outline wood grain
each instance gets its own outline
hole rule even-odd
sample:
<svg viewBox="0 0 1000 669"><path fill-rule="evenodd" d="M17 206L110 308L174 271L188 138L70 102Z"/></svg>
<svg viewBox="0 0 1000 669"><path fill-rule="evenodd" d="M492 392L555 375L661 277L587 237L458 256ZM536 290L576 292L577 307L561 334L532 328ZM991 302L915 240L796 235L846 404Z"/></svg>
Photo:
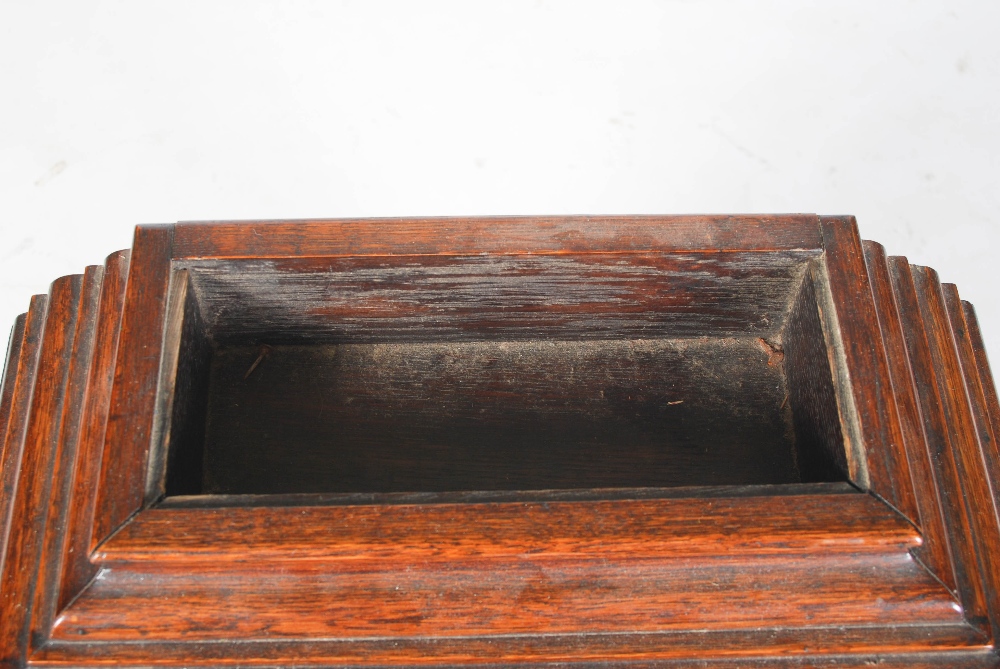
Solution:
<svg viewBox="0 0 1000 669"><path fill-rule="evenodd" d="M108 256L104 264L100 298L93 344L92 360L82 402L83 408L75 470L72 474L72 495L67 504L65 555L63 559L56 610L60 610L77 595L96 573L89 557L100 471L104 447L105 428L108 418L110 399L129 262L129 251L120 251Z"/></svg>
<svg viewBox="0 0 1000 669"><path fill-rule="evenodd" d="M150 447L162 344L173 230L171 226L137 226L132 252L115 364L110 407L107 421L91 548L106 537L140 508L144 498L148 451Z"/></svg>
<svg viewBox="0 0 1000 669"><path fill-rule="evenodd" d="M6 438L11 419L11 412L14 392L17 382L17 374L23 341L27 314L21 314L16 318L11 330L5 361L3 374L0 380L0 461L2 461L3 446L6 442Z"/></svg>
<svg viewBox="0 0 1000 669"><path fill-rule="evenodd" d="M987 410L993 429L994 437L1000 436L1000 401L992 372L987 358L985 344L974 307L970 302L962 301L962 307L974 353L976 366L984 395ZM1000 437L994 440L996 450L990 457L1000 460Z"/></svg>
<svg viewBox="0 0 1000 669"><path fill-rule="evenodd" d="M633 635L727 629L729 635L760 633L760 629L825 628L850 620L849 625L876 626L904 621L921 635L901 644L979 645L982 639L966 627L949 593L910 558L907 551L920 542L912 527L871 495L852 494L720 499L508 504L146 510L103 546L98 558L105 569L84 596L66 611L54 633L56 641L136 638L177 634L187 643L234 634L245 640L339 639L356 644L362 637L397 638L406 646L415 637L433 637L491 635L495 643L509 643L510 635L556 635L584 633L569 658L609 651L590 637L630 629L630 654L641 653L643 642ZM150 629L129 602L139 602L155 590L159 595L158 621L172 631ZM679 643L688 654L711 653L709 645L694 649L690 638ZM388 661L384 646L369 658ZM422 661L448 661L432 654Z"/></svg>
<svg viewBox="0 0 1000 669"><path fill-rule="evenodd" d="M111 255L104 268L56 281L50 298L37 297L15 330L0 396L0 509L5 527L0 566L0 667L394 666L701 667L1000 667L996 646L1000 541L998 403L974 314L953 287L860 239L851 217L774 216L421 219L220 223L138 228L135 253ZM324 467L350 465L338 484L275 490L318 489L318 494L200 495L204 473L230 475L245 459L261 481L329 479ZM202 461L204 435L231 440L224 461ZM486 466L465 466L483 443L496 458ZM317 456L280 473L303 443ZM464 425L477 428L450 441L437 438ZM191 469L183 484L170 485L169 472ZM669 488L656 461L676 467ZM496 489L496 474L511 475L511 490ZM804 483L847 474L852 483ZM790 482L748 486L749 479Z"/></svg>
<svg viewBox="0 0 1000 669"><path fill-rule="evenodd" d="M30 639L32 648L41 645L47 637L55 617L58 601L58 582L66 554L67 522L74 482L73 472L75 468L83 417L84 398L91 367L95 330L103 273L103 267L92 266L85 269L76 308L77 316L70 350L66 383L59 421L59 430L54 443L52 478L53 482L48 501L47 515L36 581L34 602L31 611Z"/></svg>
<svg viewBox="0 0 1000 669"><path fill-rule="evenodd" d="M861 450L865 454L871 490L883 497L908 517L915 518L918 514L908 462L902 449L903 439L887 362L860 239L854 217L822 217L822 225L833 305L849 373L844 381L849 382L854 406L860 426Z"/></svg>
<svg viewBox="0 0 1000 669"><path fill-rule="evenodd" d="M952 427L952 411L960 411L958 399L943 376L947 370L942 367L942 358L952 345L947 321L935 321L935 312L926 310L921 301L929 296L933 298L938 293L923 280L918 291L917 277L904 257L890 257L889 261L895 295L897 300L912 371L923 418L928 449L946 519L956 576L957 592L968 617L978 625L986 625L987 618L983 587L974 541L971 535L967 508L962 490L964 484L956 453L959 448L954 439L966 439Z"/></svg>
<svg viewBox="0 0 1000 669"><path fill-rule="evenodd" d="M958 358L952 358L952 363L957 362L963 379L973 431L970 435L976 442L977 449L970 448L962 452L965 487L970 513L975 519L972 529L975 534L980 568L984 575L984 587L994 638L1000 636L1000 544L1000 461L994 456L997 452L997 439L990 420L988 402L978 370L975 350L957 288L952 284L944 284L941 288Z"/></svg>
<svg viewBox="0 0 1000 669"><path fill-rule="evenodd" d="M187 270L172 271L156 408L146 485L146 503L153 503L166 494L192 494L202 491L205 427L210 401L209 394L210 368L214 358L214 343L205 330L198 303L190 293L190 278ZM250 443L256 443L258 435L252 433L248 435Z"/></svg>
<svg viewBox="0 0 1000 669"><path fill-rule="evenodd" d="M11 503L12 517L17 520L11 524L0 581L0 665L21 665L28 655L30 619L37 581L37 571L42 550L55 455L57 449L65 391L70 365L82 280L79 274L58 279L51 286L44 328L38 356L38 373L31 400L31 409L25 431L23 453L20 464L20 475Z"/></svg>
<svg viewBox="0 0 1000 669"><path fill-rule="evenodd" d="M956 587L955 575L940 495L930 461L923 423L915 389L903 331L892 286L887 258L883 247L879 244L865 241L864 246L866 263L871 281L883 342L886 350L892 387L898 409L905 453L908 459L916 495L919 516L912 519L921 529L924 543L915 553L944 584L954 591Z"/></svg>
<svg viewBox="0 0 1000 669"><path fill-rule="evenodd" d="M823 323L816 292L816 284L811 270L805 276L790 310L780 337L783 357L782 368L784 372L788 403L796 441L797 468L803 481L812 481L848 477L849 469L844 430L839 412L833 375L834 367L825 342Z"/></svg>
<svg viewBox="0 0 1000 669"><path fill-rule="evenodd" d="M482 637L363 640L315 640L308 643L292 641L242 644L238 666L422 666L426 667L562 665L593 667L629 666L638 668L703 669L710 667L769 669L811 668L866 669L876 666L888 669L995 669L1000 661L990 647L967 638L967 646L958 641L962 629L967 633L971 628L954 628L952 637L944 636L942 627L916 625L905 627L837 627L820 630L799 628L623 634L553 635L518 635ZM38 666L153 666L178 667L207 662L217 666L237 666L220 644L199 642L108 644L57 641L50 643L32 658Z"/></svg>
<svg viewBox="0 0 1000 669"><path fill-rule="evenodd" d="M518 502L549 502L635 500L692 498L696 499L807 495L833 495L856 494L859 490L848 481L765 485L684 486L670 487L557 489L543 490L514 490L388 493L306 493L243 495L223 495L203 494L168 496L158 501L154 507L160 509L249 507L298 507L419 504L472 504Z"/></svg>
<svg viewBox="0 0 1000 669"><path fill-rule="evenodd" d="M305 342L368 343L414 341L469 341L487 339L587 339L721 336L755 333L765 337L778 331L808 263L816 251L786 251L769 253L741 253L626 254L492 255L298 258L182 261L176 267L187 270L208 333L215 342Z"/></svg>
<svg viewBox="0 0 1000 669"><path fill-rule="evenodd" d="M51 634L62 641L86 636L89 642L136 642L146 638L184 641L434 636L438 637L520 634L585 634L777 627L831 627L850 621L853 625L959 623L962 615L947 592L904 552L897 555L719 559L696 565L684 560L518 558L482 560L470 565L456 559L445 565L400 562L396 567L345 572L322 565L257 562L252 573L203 565L196 572L159 568L103 571L83 596L64 611ZM142 608L155 598L157 613L153 618ZM809 586L821 580L821 594Z"/></svg>
<svg viewBox="0 0 1000 669"><path fill-rule="evenodd" d="M302 507L152 508L143 512L99 548L94 557L98 564L109 567L154 561L211 563L285 559L356 563L402 560L416 561L528 556L655 557L689 558L712 555L808 554L813 551L844 553L879 551L905 552L921 543L914 529L884 505L864 494L818 494L779 496L568 502L516 502L469 504L417 504Z"/></svg>
<svg viewBox="0 0 1000 669"><path fill-rule="evenodd" d="M178 222L174 258L304 257L311 256L429 254L488 254L616 252L747 250L766 251L822 248L817 216L810 214L786 215L698 216L607 216L361 219L231 222Z"/></svg>
<svg viewBox="0 0 1000 669"><path fill-rule="evenodd" d="M982 615L982 622L994 622L994 635L997 630L994 619L990 613L998 595L992 586L998 576L992 554L1000 544L993 539L997 536L995 501L990 489L987 474L980 464L981 451L956 344L939 279L933 269L918 266L913 268L914 281L927 330L942 406L947 417L947 433L952 449L949 454L958 482L953 482L956 501L966 508L956 529L967 536L971 551L969 568L976 576L985 606L972 615Z"/></svg>
<svg viewBox="0 0 1000 669"><path fill-rule="evenodd" d="M9 342L0 392L0 483L4 494L0 499L0 573L6 551L7 536L10 526L10 501L14 487L17 468L12 457L13 450L21 451L19 446L7 449L8 437L13 429L22 421L13 409L15 391L18 385L18 374L25 337L27 314L21 314L16 319L11 332L11 338Z"/></svg>
<svg viewBox="0 0 1000 669"><path fill-rule="evenodd" d="M9 362L16 364L16 376L10 389L10 406L0 462L0 541L0 576L5 568L9 537L15 523L14 502L20 478L32 397L38 366L39 349L45 322L48 299L45 295L32 296L28 312L25 317L18 359L8 358Z"/></svg>

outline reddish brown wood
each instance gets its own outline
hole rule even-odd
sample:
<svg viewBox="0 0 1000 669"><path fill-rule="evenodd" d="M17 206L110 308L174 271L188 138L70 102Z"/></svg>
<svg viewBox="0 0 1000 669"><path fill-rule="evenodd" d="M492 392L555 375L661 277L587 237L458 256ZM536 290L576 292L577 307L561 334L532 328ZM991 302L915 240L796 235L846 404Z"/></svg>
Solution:
<svg viewBox="0 0 1000 669"><path fill-rule="evenodd" d="M998 437L993 442L996 449L992 455L987 457L1000 458L1000 401L992 372L986 354L985 345L973 304L963 301L962 307L975 357L975 367L978 373L985 400L987 413L993 428L994 437Z"/></svg>
<svg viewBox="0 0 1000 669"><path fill-rule="evenodd" d="M38 361L38 351L45 320L48 296L33 296L26 316L17 358L10 357L9 364L16 364L16 376L8 383L5 379L5 390L10 385L10 406L0 462L0 481L2 493L0 497L0 574L7 555L7 543L13 523L13 504L21 470L25 436Z"/></svg>
<svg viewBox="0 0 1000 669"><path fill-rule="evenodd" d="M438 638L333 641L319 640L304 644L291 641L272 644L242 643L238 666L268 667L307 664L314 666L514 666L553 662L573 662L585 666L605 666L623 663L640 668L701 669L707 666L745 669L808 668L869 669L873 666L905 669L991 669L1000 666L996 654L988 647L959 648L948 642L929 644L930 650L906 651L908 637L928 631L918 626L876 629L882 643L871 645L872 627L766 631L746 630L676 632L668 634L592 634L585 637L591 650L581 657L581 638L554 636L469 637L456 639ZM41 666L65 666L77 663L87 666L183 666L198 663L225 664L231 651L211 643L139 643L115 646L54 642L34 655L33 662Z"/></svg>
<svg viewBox="0 0 1000 669"><path fill-rule="evenodd" d="M931 273L859 240L853 218L798 216L415 219L218 223L139 227L134 251L111 255L104 267L57 281L15 326L0 396L0 538L0 667L532 665L715 667L998 667L1000 517L997 397L973 311ZM518 439L516 416L531 416L547 430L574 411L606 413L630 428L599 447L629 453L644 439L668 439L682 467L726 468L704 479L735 484L701 488L629 487L634 471L607 489L574 485L573 471L596 473L588 458L565 459L558 490L463 489L462 480L490 484L489 472L464 472L452 456L430 468L453 468L441 490L415 477L395 492L348 486L316 494L204 495L198 439L256 421L234 444L274 427L283 405L337 419L284 427L321 445L331 434L358 435L368 417L420 416L395 451L391 432L372 432L372 446L355 452L360 468L393 465L418 473L453 422L472 440ZM781 485L746 485L757 463L710 459L706 427L759 409L794 449ZM254 405L230 429L220 422L219 397ZM179 467L192 467L189 495L179 496L168 475ZM283 353L291 343L322 355L322 366ZM228 354L231 394L210 377ZM685 351L684 365L666 364L648 351ZM368 409L323 409L325 401L359 402ZM705 415L671 411L696 397ZM295 477L274 460L273 478ZM331 386L322 374L348 375Z"/></svg>
<svg viewBox="0 0 1000 669"><path fill-rule="evenodd" d="M925 543L915 552L936 576L953 592L957 587L939 491L929 459L923 422L914 387L905 339L893 293L888 264L884 249L880 244L864 242L867 270L870 277L883 340L886 350L892 387L898 409L905 453L909 462L919 511L918 521Z"/></svg>
<svg viewBox="0 0 1000 669"><path fill-rule="evenodd" d="M2 461L3 445L6 441L6 437L11 418L11 411L15 386L16 386L18 365L24 337L26 314L22 314L16 318L11 331L5 362L4 376L0 380L0 459Z"/></svg>
<svg viewBox="0 0 1000 669"><path fill-rule="evenodd" d="M85 395L92 357L95 327L103 273L103 267L92 266L87 268L83 276L71 348L68 352L69 362L59 427L53 455L52 486L48 501L48 516L44 521L45 530L35 588L35 594L31 616L31 646L39 646L48 635L54 620L57 606L58 580L66 554L65 546L67 517L70 509L74 482L72 474L76 461Z"/></svg>
<svg viewBox="0 0 1000 669"><path fill-rule="evenodd" d="M954 284L946 284L941 287L955 345L952 352L958 356L948 356L952 374L960 372L964 381L961 385L950 379L953 389L959 393L964 386L968 401L965 406L972 410L963 415L963 419L971 418L973 428L968 445L961 453L963 471L965 478L966 502L970 507L979 559L979 569L984 573L984 587L994 635L1000 632L1000 617L996 612L1000 611L1000 459L996 459L997 441L989 416L988 402L978 370L975 350L957 289Z"/></svg>
<svg viewBox="0 0 1000 669"><path fill-rule="evenodd" d="M200 563L245 562L252 559L365 563L387 561L444 561L527 556L542 558L618 557L687 559L715 555L748 555L832 553L904 552L920 544L914 528L871 497L856 493L646 500L361 506L166 508L149 509L99 548L93 557L99 565L110 567L131 562Z"/></svg>
<svg viewBox="0 0 1000 669"><path fill-rule="evenodd" d="M28 651L28 635L37 580L37 573L44 538L55 456L58 449L59 433L78 313L82 277L75 275L56 280L51 287L38 361L38 369L31 400L31 410L25 432L19 479L11 501L13 522L10 529L0 582L0 664L22 665Z"/></svg>
<svg viewBox="0 0 1000 669"><path fill-rule="evenodd" d="M929 458L936 481L945 515L959 597L967 613L981 625L985 620L985 604L980 573L967 518L968 510L963 500L962 483L951 439L946 401L954 406L956 398L946 387L946 382L938 384L939 369L935 363L934 346L937 341L939 349L944 335L925 314L909 263L903 257L889 257L889 265L906 341L906 347L923 418ZM940 396L942 385L946 390L947 401Z"/></svg>
<svg viewBox="0 0 1000 669"><path fill-rule="evenodd" d="M67 503L65 558L62 564L57 610L64 608L97 572L89 557L99 476L104 446L105 429L108 418L111 392L128 268L129 251L120 251L109 256L105 263L93 347L93 356L82 399L83 411L75 470L72 475L71 489L73 493Z"/></svg>
<svg viewBox="0 0 1000 669"><path fill-rule="evenodd" d="M968 615L978 624L983 625L987 619L984 591L974 541L970 531L968 506L964 502L963 483L956 454L959 447L954 441L968 438L951 426L952 411L960 411L960 396L949 388L942 360L951 344L947 321L935 320L937 314L922 304L922 299L936 298L937 292L928 283L926 275L914 273L905 258L890 258L894 289L898 302L914 379L920 400L930 458L945 509L959 596Z"/></svg>
<svg viewBox="0 0 1000 669"><path fill-rule="evenodd" d="M107 422L101 474L97 494L91 548L138 511L142 503L148 451L153 427L152 423L165 312L173 229L167 226L138 226L135 235L119 337L111 399Z"/></svg>
<svg viewBox="0 0 1000 669"><path fill-rule="evenodd" d="M177 224L174 258L229 258L443 254L523 254L609 252L713 251L717 250L762 251L822 248L822 240L816 215L750 216L621 216L355 219L231 222L187 222Z"/></svg>
<svg viewBox="0 0 1000 669"><path fill-rule="evenodd" d="M223 614L241 622L240 638L328 637L415 634L425 626L441 634L509 634L544 628L548 634L587 629L591 634L628 628L634 632L680 632L692 625L738 629L748 623L760 628L764 607L769 627L832 624L816 616L844 615L858 625L870 614L874 625L889 613L887 607L920 602L912 609L894 608L890 618L919 627L922 640L944 634L959 619L950 595L911 562L905 552L918 542L913 527L869 495L828 495L604 502L348 507L169 509L147 511L101 547L97 558L108 570L84 606L67 609L55 637L72 640L80 629L118 629L113 635L143 634L143 621L118 607L125 597L144 598L147 587L173 592L160 615L177 615L186 640L219 628ZM813 595L803 585L823 573L823 610L802 613ZM717 586L741 581L753 592L768 591L767 598L733 599L733 590ZM150 571L124 581L114 581L117 566L143 563ZM559 601L559 617L546 615L545 601ZM189 578L208 571L226 577L221 579ZM919 620L945 625L932 634ZM270 574L268 588L261 590L261 569ZM692 572L691 562L713 557L718 556ZM297 603L283 608L275 619L276 601ZM320 607L326 612L321 621L310 613ZM597 592L585 584L603 583Z"/></svg>
<svg viewBox="0 0 1000 669"><path fill-rule="evenodd" d="M990 488L987 473L981 463L981 449L957 350L940 283L933 269L922 267L914 267L914 280L927 328L928 338L942 405L947 419L947 433L951 446L949 466L961 480L961 489L955 491L965 509L960 529L967 537L973 553L970 562L970 571L978 576L984 607L980 615L993 622L994 635L998 630L993 612L998 593L993 586L1000 575L994 564L1000 544L995 509L995 499Z"/></svg>
<svg viewBox="0 0 1000 669"><path fill-rule="evenodd" d="M854 217L823 217L822 224L832 298L850 381L850 392L861 432L855 438L849 431L844 435L848 441L858 437L863 443L850 445L848 451L857 451L866 460L870 489L888 501L908 517L915 518L918 514L908 462L902 447L903 438L888 368L877 315L874 305L861 242Z"/></svg>
<svg viewBox="0 0 1000 669"><path fill-rule="evenodd" d="M48 301L46 296L33 296L21 330L21 342L10 347L11 351L17 349L18 355L9 357L7 364L15 366L17 376L4 375L4 399L9 402L8 417L0 459L0 556L0 624L4 623L6 607L20 603L24 594L19 592L8 595L5 590L5 578L9 568L8 555L12 540L16 542L23 530L15 501L21 482L33 390L38 367L40 345L44 328ZM24 652L18 648L9 648L0 635L0 658L7 656L20 659Z"/></svg>
<svg viewBox="0 0 1000 669"><path fill-rule="evenodd" d="M713 560L695 569L691 563L666 559L539 559L522 556L469 563L456 559L444 564L400 562L375 569L342 569L324 565L257 562L251 575L234 568L200 566L194 579L189 569L167 570L154 566L144 569L110 570L62 614L51 634L62 641L86 635L90 641L131 642L154 636L165 641L248 640L436 636L440 637L531 634L651 633L677 630L818 627L885 624L956 625L962 618L945 590L905 553L881 556L775 557ZM150 616L143 605L157 599L157 616ZM812 589L818 574L822 574L822 592Z"/></svg>
<svg viewBox="0 0 1000 669"><path fill-rule="evenodd" d="M613 502L375 507L306 507L280 512L270 508L149 510L102 547L98 560L111 569L93 587L92 596L67 610L54 633L59 640L77 638L79 629L89 629L88 639L149 634L140 615L130 615L124 601L145 599L150 588L172 593L161 604L159 621L179 616L169 627L186 640L216 638L221 625L230 635L237 620L240 638L407 636L426 628L441 636L536 632L680 632L691 627L737 629L765 624L778 628L834 624L824 616L843 616L858 624L877 624L886 617L918 626L922 640L960 633L951 643L967 636L949 594L910 560L905 552L917 540L913 528L871 497L855 494L830 497L780 497ZM115 580L117 564L144 564L149 571ZM823 595L803 586L822 573ZM692 560L719 557L692 571ZM739 583L748 593L748 599L733 599ZM548 615L551 601L559 601L558 616ZM210 535L205 529L227 527L225 535ZM820 610L811 608L816 595L825 601ZM932 633L923 623L944 625Z"/></svg>

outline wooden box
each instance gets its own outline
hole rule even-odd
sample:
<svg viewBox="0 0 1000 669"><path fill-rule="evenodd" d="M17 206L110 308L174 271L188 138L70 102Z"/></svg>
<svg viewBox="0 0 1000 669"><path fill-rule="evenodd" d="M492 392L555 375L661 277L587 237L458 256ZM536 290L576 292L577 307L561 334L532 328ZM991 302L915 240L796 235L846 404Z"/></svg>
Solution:
<svg viewBox="0 0 1000 669"><path fill-rule="evenodd" d="M0 663L4 666L303 666L632 664L677 667L998 667L994 643L1000 628L1000 410L973 309L933 273L860 240L852 217L760 216L423 219L187 223L137 227L134 247L79 275L61 278L16 321L0 396L0 579Z"/></svg>

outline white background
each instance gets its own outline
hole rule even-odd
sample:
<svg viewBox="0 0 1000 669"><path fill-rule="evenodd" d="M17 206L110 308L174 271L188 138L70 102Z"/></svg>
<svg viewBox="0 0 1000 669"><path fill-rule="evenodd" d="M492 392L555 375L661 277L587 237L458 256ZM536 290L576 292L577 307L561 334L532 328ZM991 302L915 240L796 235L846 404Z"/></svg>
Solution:
<svg viewBox="0 0 1000 669"><path fill-rule="evenodd" d="M420 215L805 212L857 214L863 235L918 263L933 266L977 306L995 367L1000 361L1000 300L996 288L1000 125L1000 2L429 2L0 2L0 325L5 337L15 315L54 278L101 262L109 252L130 246L133 224L175 220Z"/></svg>

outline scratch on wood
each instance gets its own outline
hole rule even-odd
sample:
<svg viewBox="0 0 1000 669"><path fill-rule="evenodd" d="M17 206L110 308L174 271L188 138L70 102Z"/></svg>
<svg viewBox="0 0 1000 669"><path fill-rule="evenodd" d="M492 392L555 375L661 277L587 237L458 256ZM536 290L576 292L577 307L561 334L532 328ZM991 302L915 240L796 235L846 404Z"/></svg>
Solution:
<svg viewBox="0 0 1000 669"><path fill-rule="evenodd" d="M259 355L249 368L243 377L245 381L268 355L269 355L272 349L269 345L262 344L259 349Z"/></svg>

